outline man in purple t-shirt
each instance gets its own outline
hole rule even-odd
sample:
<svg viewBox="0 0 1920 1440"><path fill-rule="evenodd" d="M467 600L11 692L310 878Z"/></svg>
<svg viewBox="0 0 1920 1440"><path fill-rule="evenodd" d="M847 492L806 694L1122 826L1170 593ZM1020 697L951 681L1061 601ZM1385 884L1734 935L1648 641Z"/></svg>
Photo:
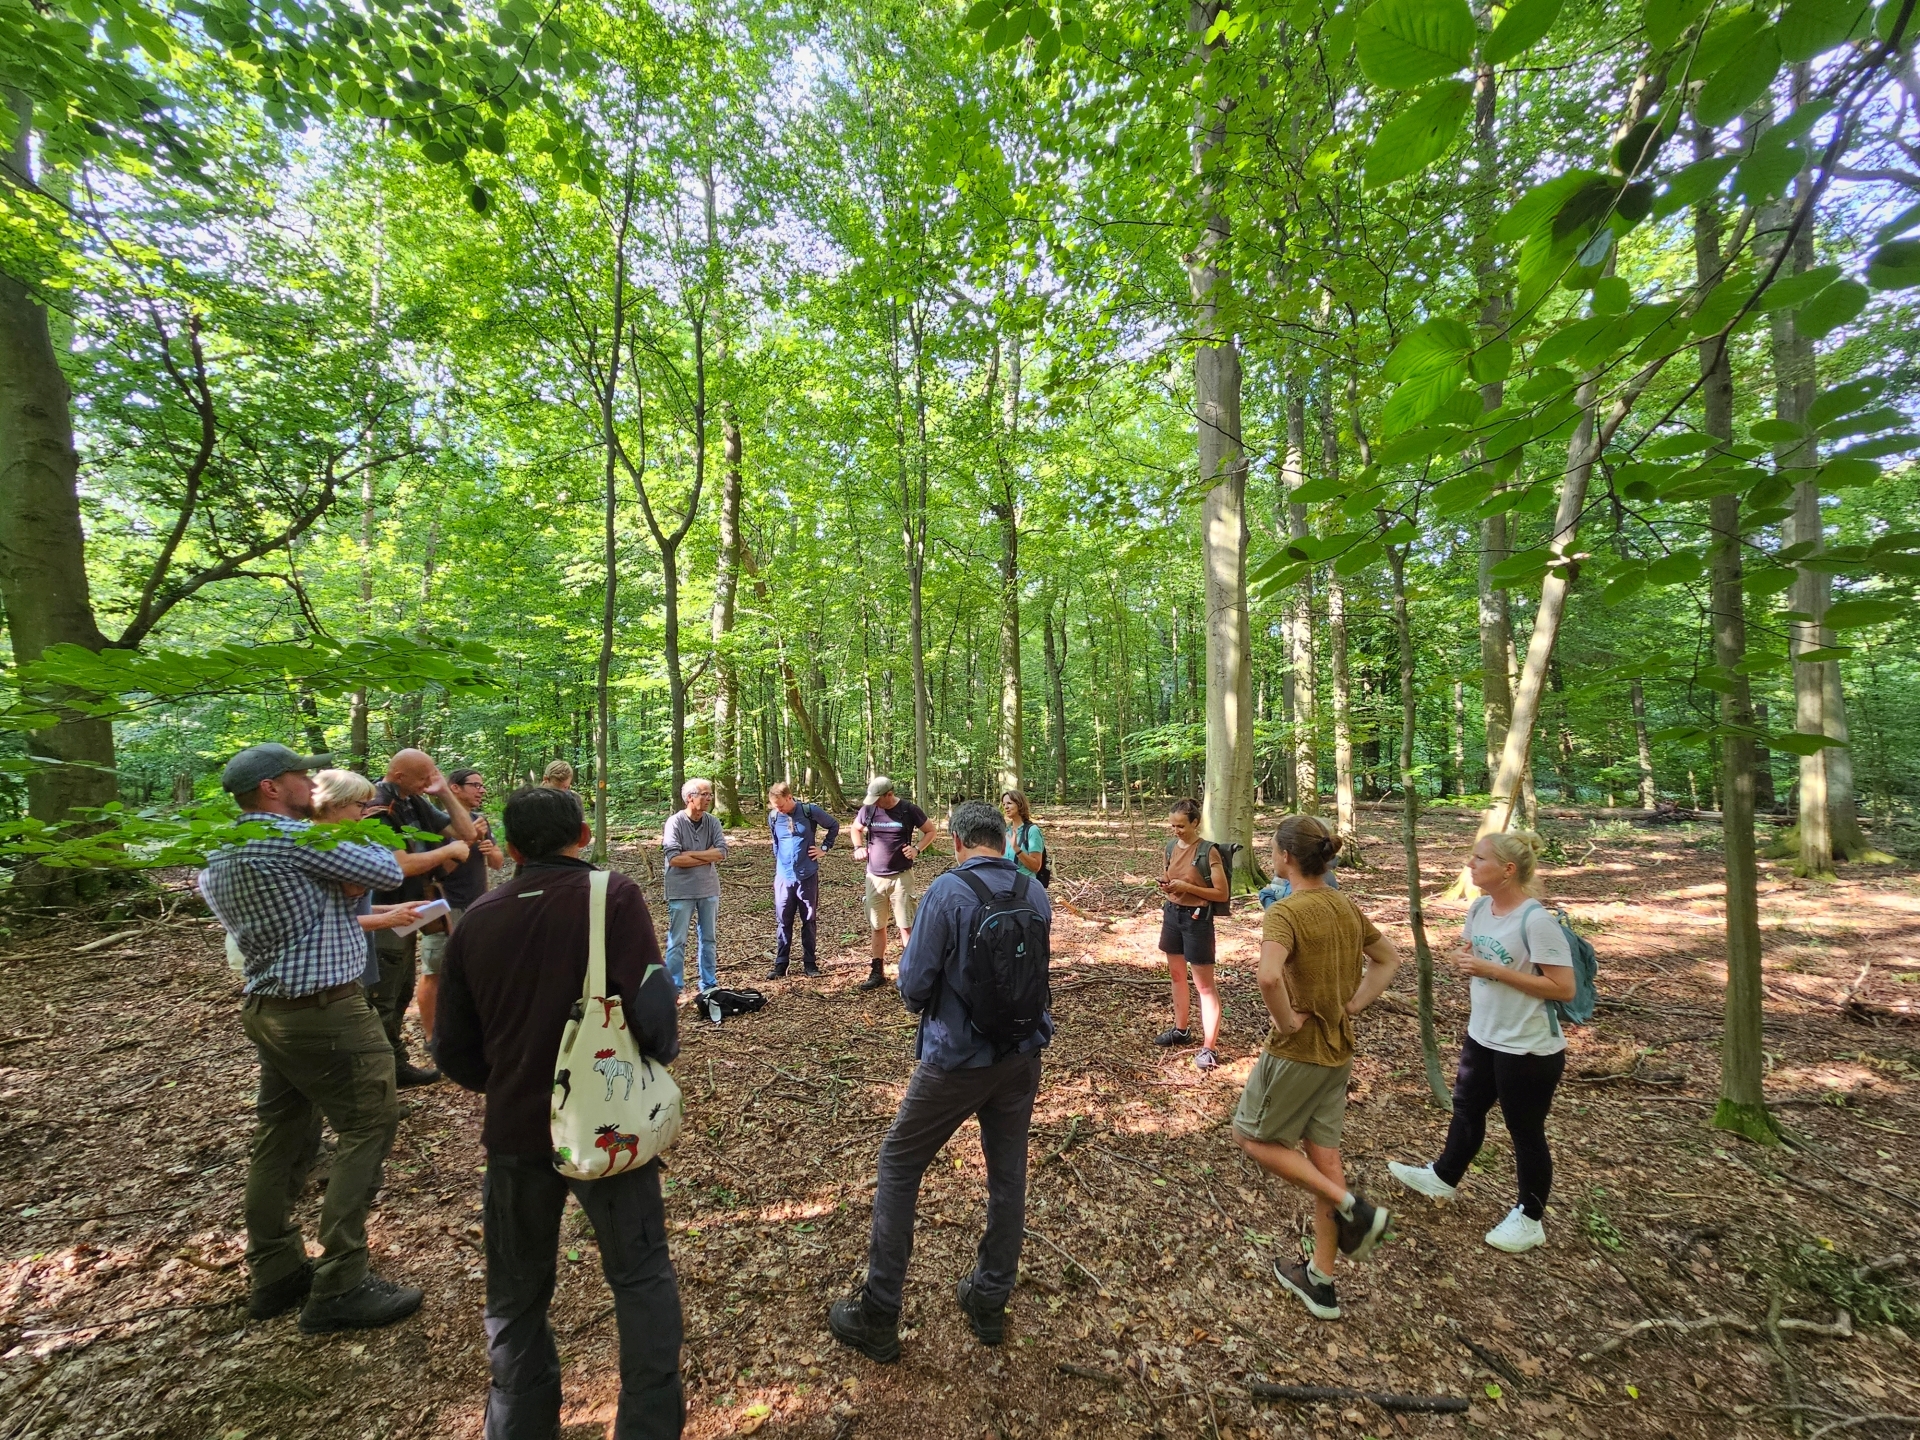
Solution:
<svg viewBox="0 0 1920 1440"><path fill-rule="evenodd" d="M852 822L853 857L866 860L865 899L871 934L871 972L858 988L875 989L887 984L884 968L889 910L902 938L903 953L910 934L919 895L910 881L912 865L938 832L935 824L917 805L896 795L891 778L876 775L869 781L865 803ZM914 843L916 829L920 843Z"/></svg>

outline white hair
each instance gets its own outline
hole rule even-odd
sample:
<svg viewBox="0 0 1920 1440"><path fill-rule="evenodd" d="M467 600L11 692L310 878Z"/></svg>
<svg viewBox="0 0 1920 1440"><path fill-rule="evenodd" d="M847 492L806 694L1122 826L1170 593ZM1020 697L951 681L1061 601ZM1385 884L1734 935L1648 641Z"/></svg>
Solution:
<svg viewBox="0 0 1920 1440"><path fill-rule="evenodd" d="M701 777L694 777L687 780L683 785L681 792L681 797L684 802L690 799L695 792L701 789L712 791L714 787L711 780Z"/></svg>

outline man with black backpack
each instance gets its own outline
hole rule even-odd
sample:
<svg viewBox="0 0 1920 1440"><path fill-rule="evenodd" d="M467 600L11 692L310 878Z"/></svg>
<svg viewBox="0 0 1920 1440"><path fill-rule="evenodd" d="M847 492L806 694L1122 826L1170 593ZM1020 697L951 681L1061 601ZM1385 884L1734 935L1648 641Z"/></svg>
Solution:
<svg viewBox="0 0 1920 1440"><path fill-rule="evenodd" d="M951 822L957 864L927 887L900 967L899 992L908 1009L920 1015L914 1075L879 1155L866 1281L861 1293L831 1305L827 1321L835 1338L882 1364L899 1359L898 1323L904 1277L911 1252L919 1186L926 1168L968 1117L978 1116L988 1179L987 1223L974 1270L957 1283L957 1302L978 1340L992 1346L1003 1341L1006 1302L1015 1281L1023 1237L1030 1122L1041 1073L1040 1054L1053 1036L1049 986L1050 906L1043 887L1004 856L1007 830L994 807L972 800L955 808Z"/></svg>

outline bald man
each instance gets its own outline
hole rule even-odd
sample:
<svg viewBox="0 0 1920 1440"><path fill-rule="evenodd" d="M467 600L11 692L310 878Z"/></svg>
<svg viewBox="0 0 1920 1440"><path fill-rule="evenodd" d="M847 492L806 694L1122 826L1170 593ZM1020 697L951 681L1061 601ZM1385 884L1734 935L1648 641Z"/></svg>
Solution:
<svg viewBox="0 0 1920 1440"><path fill-rule="evenodd" d="M374 813L397 831L421 830L477 844L479 831L457 788L448 784L430 754L411 747L395 753L375 791L382 809ZM437 1069L413 1066L408 1055L402 1027L416 987L418 934L399 936L388 930L374 933L380 973L379 985L369 994L394 1052L397 1085L402 1088L431 1084L441 1078ZM379 894L379 903L405 903L429 898L437 872L407 879L399 889ZM429 848L424 841L407 840L408 851Z"/></svg>

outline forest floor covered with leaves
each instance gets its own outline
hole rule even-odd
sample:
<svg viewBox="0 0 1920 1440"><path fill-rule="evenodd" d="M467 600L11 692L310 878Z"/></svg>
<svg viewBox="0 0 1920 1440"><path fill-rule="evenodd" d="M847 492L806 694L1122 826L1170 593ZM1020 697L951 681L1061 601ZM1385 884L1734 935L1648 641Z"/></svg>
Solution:
<svg viewBox="0 0 1920 1440"><path fill-rule="evenodd" d="M689 1436L942 1437L1490 1434L1541 1438L1744 1435L1920 1435L1919 1319L1920 1235L1920 885L1909 870L1864 867L1810 886L1776 863L1763 870L1768 1088L1794 1143L1767 1150L1710 1130L1722 985L1720 851L1710 826L1637 827L1601 812L1548 812L1567 859L1547 881L1602 956L1602 1010L1577 1034L1551 1128L1558 1167L1547 1249L1511 1258L1480 1241L1511 1204L1512 1159L1498 1123L1459 1198L1443 1207L1396 1191L1385 1162L1432 1158L1445 1130L1422 1073L1410 965L1362 1027L1344 1148L1350 1180L1396 1207L1392 1238L1368 1262L1340 1269L1343 1321L1315 1323L1272 1282L1271 1263L1305 1233L1306 1204L1243 1161L1227 1126L1266 1024L1254 978L1259 910L1251 899L1222 925L1223 1067L1210 1076L1148 1043L1169 1018L1157 937L1158 820L1043 811L1057 878L1055 1042L1036 1111L1027 1246L1004 1349L978 1347L951 1299L984 1221L984 1170L971 1123L927 1174L898 1366L876 1367L830 1340L823 1313L861 1274L877 1144L909 1077L912 1023L891 991L867 993L857 868L842 848L824 867L821 980L762 981L771 947L770 855L759 831L739 833L722 900L722 982L765 989L768 1008L716 1029L683 1012L687 1133L670 1158L667 1207L685 1309ZM410 1092L370 1230L377 1269L427 1289L422 1312L388 1331L304 1338L292 1318L247 1323L240 1210L255 1071L218 932L177 880L166 911L11 933L0 947L0 1440L117 1435L192 1440L480 1435L485 1383L478 1098L445 1085ZM617 1395L616 1339L590 1228L570 1206L553 1318L566 1368L565 1440L603 1435ZM1365 809L1363 863L1341 881L1410 955L1396 814ZM1429 925L1450 945L1461 908L1434 900L1467 852L1474 817L1443 809L1423 819ZM1248 1392L1258 1381L1469 1399L1464 1415L1391 1414L1366 1401L1264 1402ZM1447 1071L1465 1023L1463 987L1442 969L1437 1002ZM617 859L658 897L656 848L631 842Z"/></svg>

